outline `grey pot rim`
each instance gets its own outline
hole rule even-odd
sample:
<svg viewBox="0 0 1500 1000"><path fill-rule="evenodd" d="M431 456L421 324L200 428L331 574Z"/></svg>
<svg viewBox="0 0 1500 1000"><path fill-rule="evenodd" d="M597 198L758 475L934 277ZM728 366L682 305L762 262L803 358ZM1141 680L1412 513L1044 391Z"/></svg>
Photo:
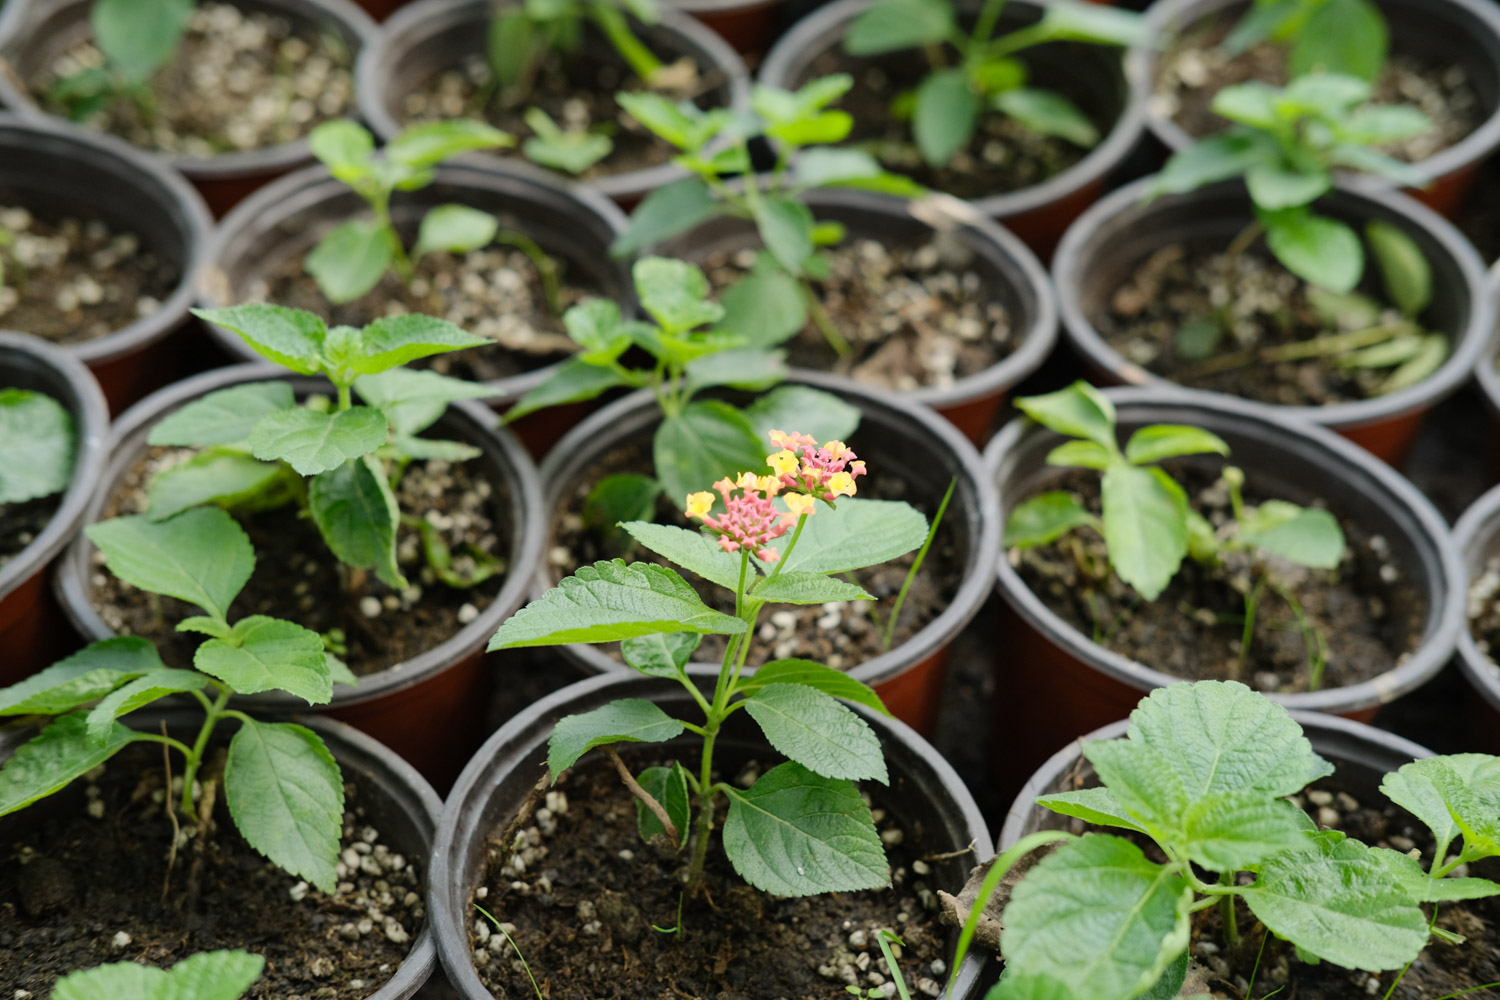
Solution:
<svg viewBox="0 0 1500 1000"><path fill-rule="evenodd" d="M203 157L162 153L128 147L195 182L227 181L282 172L314 159L306 136L297 140L253 150L224 153ZM337 23L358 39L358 50L367 49L377 37L379 28L370 16L352 0L299 0L323 9L328 21ZM0 105L31 121L61 121L40 107L23 88L17 88L6 73L0 72ZM39 0L8 0L5 13L0 13L0 53L9 45L11 34L19 34L23 22L22 11L30 9ZM70 129L91 134L100 134L95 130L69 124ZM357 106L350 106L346 118L357 115ZM283 0L262 0L273 5Z"/></svg>
<svg viewBox="0 0 1500 1000"><path fill-rule="evenodd" d="M1486 492L1467 508L1453 527L1452 534L1454 544L1462 555L1466 555L1472 550L1481 549L1500 533L1500 486L1495 486ZM1492 708L1500 712L1500 667L1487 655L1480 651L1466 617L1458 642L1459 666L1472 687L1479 692ZM1472 576L1466 571L1465 576L1466 586L1472 583ZM1482 552L1476 552L1476 556L1482 556Z"/></svg>
<svg viewBox="0 0 1500 1000"><path fill-rule="evenodd" d="M1484 350L1476 360L1475 377L1492 415L1500 418L1500 336L1496 336L1490 349ZM1485 286L1485 299L1500 312L1500 262L1496 262L1487 272Z"/></svg>
<svg viewBox="0 0 1500 1000"><path fill-rule="evenodd" d="M23 549L0 568L0 601L58 556L78 531L101 477L108 454L106 444L110 429L108 406L97 381L81 361L68 352L33 335L0 330L0 372L4 372L4 357L10 353L29 354L62 376L76 390L81 412L73 412L77 445L73 474L58 507L43 530Z"/></svg>
<svg viewBox="0 0 1500 1000"><path fill-rule="evenodd" d="M495 731L477 751L455 781L445 801L433 847L433 873L428 882L428 921L435 929L438 959L454 987L468 997L494 997L480 982L469 958L464 920L454 918L463 904L453 891L449 868L461 845L475 835L474 827L483 824L466 822L465 811L491 793L490 763L503 749L526 740L529 728L567 706L610 690L645 697L653 693L670 693L683 690L676 680L617 672L579 680L533 703ZM967 826L986 835L973 843L976 863L988 860L993 854L986 823L966 785L945 759L908 725L858 705L850 705L883 739L903 745L926 763L952 797ZM968 982L977 986L988 960L971 951L965 960ZM711 687L719 669L689 665L689 675L701 686Z"/></svg>
<svg viewBox="0 0 1500 1000"><path fill-rule="evenodd" d="M274 218L280 214L280 208L306 189L322 188L321 197L340 196L349 189L333 178L325 166L315 163L274 180L236 205L214 230L195 286L196 306L206 309L235 304L221 301L210 290L229 244L249 225L268 216ZM486 177L522 180L572 200L604 221L616 236L623 231L629 221L615 203L594 190L563 185L543 171L521 164L505 166L467 156L436 168L435 179L460 186L466 183L480 186ZM563 360L530 371L485 383L494 388L497 402L512 401L548 379ZM259 363L265 360L246 345L240 337L222 326L204 321L209 333L221 348L238 362Z"/></svg>
<svg viewBox="0 0 1500 1000"><path fill-rule="evenodd" d="M991 195L970 201L974 208L992 218L1003 219L1037 211L1107 177L1134 150L1146 128L1148 92L1143 88L1138 74L1132 74L1125 63L1121 70L1126 92L1121 113L1104 138L1077 163L1038 184L1007 193ZM835 0L798 21L770 49L756 76L761 83L790 89L793 62L825 36L852 20L874 0ZM1010 7L1045 6L1041 0L1012 0Z"/></svg>
<svg viewBox="0 0 1500 1000"><path fill-rule="evenodd" d="M45 115L36 118L12 109L0 111L0 132L10 129L33 132L54 140L77 144L79 155L100 166L117 160L146 175L160 187L160 201L178 205L184 217L182 273L175 287L156 312L100 337L60 348L86 364L102 364L138 351L165 336L185 320L193 298L197 275L207 260L214 228L212 217L201 195L179 174L154 157L113 136L80 127ZM18 12L22 5L18 0L11 0ZM5 75L0 72L0 87Z"/></svg>
<svg viewBox="0 0 1500 1000"><path fill-rule="evenodd" d="M1003 851L1019 841L1027 821L1036 808L1035 799L1046 792L1079 761L1081 744L1102 740L1120 738L1125 735L1130 720L1122 719L1074 739L1057 751L1033 773L1016 797L1003 822L998 849ZM1430 749L1391 732L1338 716L1289 708L1289 714L1306 731L1311 730L1314 734L1331 735L1364 742L1393 754L1415 760L1435 756Z"/></svg>
<svg viewBox="0 0 1500 1000"><path fill-rule="evenodd" d="M1359 470L1413 517L1421 537L1416 542L1435 551L1445 594L1436 600L1429 586L1429 625L1416 649L1392 669L1358 684L1297 693L1266 693L1267 697L1289 709L1328 713L1351 712L1383 705L1423 685L1448 664L1465 624L1466 573L1445 522L1432 503L1405 478L1365 450L1324 427L1303 423L1231 397L1193 398L1148 387L1115 387L1104 391L1126 417L1132 405L1182 410L1182 423L1193 424L1192 412L1207 410L1226 413L1244 423L1270 427L1285 437L1308 440L1329 456L1329 469ZM1071 656L1113 680L1145 692L1185 679L1153 669L1097 644L1054 612L1026 585L1007 558L997 559L996 590L1009 606L1033 628ZM1000 430L984 451L985 476L994 483L1008 454L1020 445L1025 436L1045 432L1040 426L1019 415Z"/></svg>
<svg viewBox="0 0 1500 1000"><path fill-rule="evenodd" d="M1336 184L1334 192L1345 198L1372 203L1405 218L1437 242L1458 268L1470 295L1469 323L1456 334L1453 352L1438 370L1421 382L1382 396L1323 406L1287 406L1240 399L1221 393L1181 386L1128 361L1109 345L1085 314L1081 303L1083 279L1080 257L1102 227L1116 215L1138 204L1156 176L1151 174L1128 184L1105 196L1084 211L1062 237L1052 263L1064 333L1069 343L1091 364L1108 371L1123 382L1200 401L1209 407L1230 399L1291 419L1334 429L1352 429L1396 418L1431 406L1456 391L1469 376L1478 357L1487 352L1493 338L1494 308L1484 292L1484 268L1476 250L1448 221L1402 193ZM1228 181L1181 195L1162 195L1155 203L1159 205L1227 189L1238 182Z"/></svg>
<svg viewBox="0 0 1500 1000"><path fill-rule="evenodd" d="M415 30L428 19L467 7L480 7L486 0L418 0L395 11L381 26L376 38L361 51L355 67L355 89L359 112L383 144L400 132L402 127L379 97L393 50L393 40L407 32ZM709 61L723 72L730 92L729 109L742 112L749 110L751 77L741 58L724 39L690 15L686 9L663 8L657 26L686 40L709 55ZM563 182L566 187L595 192L618 201L629 201L694 174L669 162L649 167L617 173L591 180L567 180L551 173L554 183ZM491 161L505 158L486 156Z"/></svg>
<svg viewBox="0 0 1500 1000"><path fill-rule="evenodd" d="M511 529L520 539L507 578L491 604L472 621L438 645L425 650L407 660L361 677L358 688L335 685L331 702L311 709L304 701L283 691L234 696L232 704L252 711L280 714L341 709L393 695L414 687L471 654L479 654L497 626L523 603L542 554L544 539L528 523L541 509L541 493L533 464L517 438L497 426L493 412L469 399L450 404L464 421L492 436L506 466L522 521ZM265 363L221 367L173 384L136 403L115 421L107 446L112 455L99 482L112 485L139 454L122 450L125 441L175 408L209 392L239 384L276 379L298 384L317 384L318 378L295 375L276 365ZM72 625L90 642L116 636L89 600L86 580L95 546L79 531L53 578L54 591ZM82 514L92 524L110 497L109 487L97 490Z"/></svg>
<svg viewBox="0 0 1500 1000"><path fill-rule="evenodd" d="M1484 160L1500 145L1500 105L1474 131L1453 145L1412 165L1432 181ZM1154 113L1150 107L1158 52L1144 46L1133 46L1126 53L1127 71L1136 78L1145 95L1144 126L1173 153L1190 145L1197 140L1169 117ZM1171 27L1191 17L1191 23L1241 0L1158 0L1147 9L1148 38L1163 39L1176 34ZM1429 4L1442 4L1460 9L1486 26L1490 33L1500 40L1500 10L1484 0L1423 0ZM1395 182L1361 175L1357 184L1373 190L1395 190ZM1209 8L1195 16L1188 11L1195 7Z"/></svg>
<svg viewBox="0 0 1500 1000"><path fill-rule="evenodd" d="M914 635L889 650L846 671L852 677L870 686L899 676L948 644L979 612L993 584L993 568L1000 556L999 500L992 477L981 472L981 454L954 426L931 410L894 399L883 398L869 390L822 373L796 370L781 385L800 384L855 398L856 405L886 407L904 415L959 458L959 466L967 471L978 500L977 517L981 529L972 547L974 559L964 569L959 588L942 612ZM610 429L657 406L649 390L640 390L600 408L567 432L545 457L540 470L543 500L549 510L557 506L563 485L559 471L571 453L588 442L610 434ZM561 653L594 675L632 676L633 670L590 644L577 643L560 646ZM537 599L552 587L545 562L539 563L533 578L532 599ZM716 664L696 663L697 667L718 672Z"/></svg>

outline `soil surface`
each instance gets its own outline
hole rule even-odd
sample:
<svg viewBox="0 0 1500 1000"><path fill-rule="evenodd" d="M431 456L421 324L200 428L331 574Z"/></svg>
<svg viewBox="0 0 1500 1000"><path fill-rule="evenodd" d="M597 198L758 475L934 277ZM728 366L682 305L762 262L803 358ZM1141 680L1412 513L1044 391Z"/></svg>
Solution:
<svg viewBox="0 0 1500 1000"><path fill-rule="evenodd" d="M1479 650L1494 661L1500 650L1500 557L1491 557L1469 587L1468 602L1468 613L1469 627Z"/></svg>
<svg viewBox="0 0 1500 1000"><path fill-rule="evenodd" d="M267 958L266 970L245 996L259 1000L361 1000L383 984L402 963L424 922L421 874L368 823L364 793L348 771L342 849L353 865L340 861L338 891L329 897L270 863L244 841L230 817L223 794L216 795L212 824L205 830L180 819L184 837L169 868L175 829L165 813L165 770L159 746L139 744L125 750L58 795L7 821L0 839L0 967L7 994L46 996L57 978L77 969L120 960L167 967L197 951L240 947ZM181 793L181 759L174 755L174 801Z"/></svg>
<svg viewBox="0 0 1500 1000"><path fill-rule="evenodd" d="M18 503L0 504L0 568L22 553L46 527L61 504L65 492Z"/></svg>
<svg viewBox="0 0 1500 1000"><path fill-rule="evenodd" d="M1018 348L1024 331L1015 329L1003 303L990 295L971 250L954 235L939 235L928 241L889 245L874 239L852 239L826 252L832 274L814 285L833 323L853 349L848 357L841 357L810 317L801 332L785 343L790 365L847 374L862 382L899 391L928 386L945 386L992 366ZM753 250L714 253L703 264L717 296L748 273L756 258Z"/></svg>
<svg viewBox="0 0 1500 1000"><path fill-rule="evenodd" d="M663 844L644 844L636 831L636 805L613 770L585 760L548 793L532 816L491 839L489 864L472 900L501 919L547 996L603 998L828 998L845 995L845 985L882 991L892 975L876 941L879 929L892 928L905 944L898 957L899 970L914 997L937 997L946 981L947 931L940 926L927 858L952 848L924 829L921 816L897 816L879 807L883 788L871 785L875 816L892 868L893 889L795 898L770 897L746 885L734 872L716 835L708 855L705 895L682 897L679 880L689 857ZM514 950L481 914L470 925L470 943L480 976L497 996L518 998L535 995ZM751 785L761 766L752 760L733 779L741 788ZM677 926L679 909L684 934L665 934L653 929ZM639 755L625 757L634 769L649 762ZM520 847L511 853L502 838Z"/></svg>
<svg viewBox="0 0 1500 1000"><path fill-rule="evenodd" d="M352 71L355 58L334 29L259 12L244 12L232 4L204 2L194 12L175 54L149 81L154 111L147 115L135 101L121 96L84 116L83 123L116 134L138 146L167 153L198 157L270 147L299 140L322 122L347 115L354 104ZM91 40L67 50L28 82L34 98L48 110L66 117L69 109L50 93L60 81L104 64L104 56Z"/></svg>
<svg viewBox="0 0 1500 1000"><path fill-rule="evenodd" d="M162 301L171 295L180 278L178 270L141 244L135 233L113 231L102 220L71 217L38 217L25 207L0 207L0 327L30 333L63 345L100 338L159 311Z"/></svg>
<svg viewBox="0 0 1500 1000"><path fill-rule="evenodd" d="M411 585L402 591L388 586L367 572L349 570L332 557L311 519L300 517L295 506L239 516L257 554L257 568L229 611L231 620L257 613L285 618L322 633L342 628L349 648L342 658L356 675L367 675L409 659L449 639L492 602L506 578L503 572L468 590L451 588L438 581L423 559L419 530L403 525L398 532L398 559ZM401 511L421 516L436 527L454 554L454 570L467 573L474 561L463 552L466 544L503 559L511 547L504 484L481 477L476 463L413 461L395 491ZM96 553L89 597L106 623L117 632L144 636L156 644L169 664L188 665L200 638L174 631L175 623L200 611L184 602L143 592L118 580L105 568L102 554ZM152 448L130 469L105 506L103 517L140 513L147 507L145 486L156 472L191 457L193 450Z"/></svg>
<svg viewBox="0 0 1500 1000"><path fill-rule="evenodd" d="M1309 690L1308 642L1288 602L1266 588L1259 602L1249 655L1240 655L1245 599L1264 568L1295 598L1328 647L1322 688L1353 685L1395 668L1420 642L1426 602L1391 558L1387 541L1340 517L1348 548L1337 571L1312 570L1269 555L1263 565L1245 553L1225 553L1222 565L1205 567L1189 557L1158 599L1148 603L1107 569L1107 551L1099 534L1079 529L1048 545L1011 551L1009 557L1027 585L1053 612L1112 651L1167 674L1191 680L1232 678L1262 691L1291 692ZM1172 462L1164 466L1187 489L1190 505L1218 528L1232 518L1227 490L1215 480L1218 466ZM1051 486L1074 490L1095 513L1099 511L1097 475L1072 472ZM1252 505L1269 498L1255 495L1256 482L1247 483L1245 502Z"/></svg>

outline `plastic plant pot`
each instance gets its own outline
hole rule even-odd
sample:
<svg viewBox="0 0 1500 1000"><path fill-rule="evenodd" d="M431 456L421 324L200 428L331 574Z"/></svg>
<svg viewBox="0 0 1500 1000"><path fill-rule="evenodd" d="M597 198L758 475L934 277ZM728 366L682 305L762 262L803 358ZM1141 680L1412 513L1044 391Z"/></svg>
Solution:
<svg viewBox="0 0 1500 1000"><path fill-rule="evenodd" d="M1459 665L1469 683L1481 697L1470 701L1471 731L1491 752L1500 751L1500 740L1495 736L1500 730L1500 670L1493 658L1493 653L1480 650L1472 629L1467 624L1460 632L1458 643ZM1468 583L1472 586L1500 553L1500 486L1485 493L1468 508L1453 528L1453 540L1463 562Z"/></svg>

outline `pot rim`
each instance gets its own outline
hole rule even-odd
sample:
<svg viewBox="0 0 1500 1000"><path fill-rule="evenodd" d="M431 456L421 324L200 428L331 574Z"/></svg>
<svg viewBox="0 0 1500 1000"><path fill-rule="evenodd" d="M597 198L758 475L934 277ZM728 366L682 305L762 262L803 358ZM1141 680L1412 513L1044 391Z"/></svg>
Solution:
<svg viewBox="0 0 1500 1000"><path fill-rule="evenodd" d="M1500 145L1500 101L1497 106L1475 130L1455 144L1412 165L1433 181L1483 160ZM1145 94L1144 126L1171 151L1178 151L1193 143L1196 139L1169 117L1154 112L1150 105L1160 50L1141 45L1131 47L1126 53L1126 66ZM1194 25L1203 19L1243 0L1159 0L1146 11L1149 38L1168 41L1179 33L1181 25ZM1497 56L1491 60L1500 75L1500 10L1484 0L1422 0L1421 7L1445 5L1459 9L1487 29ZM1358 183L1373 190L1395 190L1395 182L1361 175Z"/></svg>
<svg viewBox="0 0 1500 1000"><path fill-rule="evenodd" d="M849 398L864 411L883 408L919 426L934 442L952 453L978 501L974 516L980 528L970 545L971 560L965 565L958 590L939 615L907 640L845 672L868 686L881 683L907 672L949 643L979 612L993 586L993 566L1000 561L999 499L992 476L981 473L982 456L960 431L934 411L856 387L822 373L795 370L781 385L805 385ZM656 402L649 390L638 390L595 411L574 427L550 450L539 469L545 510L559 510L568 462L597 439L615 439L614 427L627 433L654 423ZM608 676L631 676L631 668L607 655L592 644L576 643L562 646L563 654L593 673ZM533 601L552 588L547 562L536 564L531 592ZM718 673L716 664L694 663L698 667ZM950 508L945 520L963 508ZM962 490L955 490L955 499L962 498ZM545 533L551 539L550 523Z"/></svg>
<svg viewBox="0 0 1500 1000"><path fill-rule="evenodd" d="M460 848L476 836L488 836L489 830L477 806L495 790L497 770L512 770L504 762L546 739L546 735L529 732L579 701L592 701L612 691L641 697L664 696L684 691L676 679L649 677L632 672L614 672L577 681L550 694L522 710L489 737L459 775L445 801L429 867L428 918L434 929L439 961L455 989L468 997L494 997L481 983L470 962L465 921L454 916L461 912L463 891L454 884L461 876ZM941 754L906 724L858 705L849 706L879 733L883 744L898 744L931 771L965 825L974 832L975 863L986 861L994 854L986 822L965 783ZM719 671L690 664L688 671L700 688L711 690ZM988 960L972 953L964 959L969 983L978 984ZM465 817L471 811L475 822Z"/></svg>
<svg viewBox="0 0 1500 1000"><path fill-rule="evenodd" d="M1084 211L1063 235L1052 264L1064 329L1069 343L1091 364L1108 371L1125 383L1150 388L1215 406L1222 400L1239 400L1260 412L1343 431L1391 420L1429 407L1455 391L1468 377L1480 355L1487 352L1494 335L1494 310L1484 290L1484 268L1476 250L1447 220L1396 190L1379 191L1337 183L1331 194L1356 203L1369 202L1408 220L1447 252L1469 294L1469 321L1454 335L1452 353L1436 372L1415 384L1382 396L1321 406L1269 404L1180 385L1128 361L1109 345L1085 314L1082 304L1083 273L1080 261L1102 228L1117 216L1137 205L1155 178L1153 174L1128 184L1105 196ZM1181 195L1163 195L1152 204L1156 206L1190 200L1206 192L1219 193L1230 190L1238 182L1228 181Z"/></svg>
<svg viewBox="0 0 1500 1000"><path fill-rule="evenodd" d="M461 23L494 6L489 0L419 0L396 10L381 26L376 37L360 52L355 69L355 89L359 114L384 144L403 129L382 98L395 54L426 44L435 32L453 22ZM729 92L728 109L739 112L749 111L751 77L741 58L724 39L683 10L664 5L659 22L653 26L686 41L685 49L702 51L711 67L723 71ZM533 168L568 188L594 192L620 201L642 197L659 188L692 175L684 168L668 162L588 180L564 180L539 167ZM487 155L487 161L503 159Z"/></svg>
<svg viewBox="0 0 1500 1000"><path fill-rule="evenodd" d="M488 608L441 643L403 661L362 677L357 688L335 686L332 702L314 709L326 712L357 705L410 689L472 654L481 655L485 643L498 625L522 604L541 556L545 539L527 523L542 508L539 482L528 454L509 431L496 427L493 412L469 399L449 404L457 409L459 418L490 437L502 459L520 520L512 529L516 548L505 582ZM100 479L114 485L140 453L123 449L127 440L156 422L168 411L215 390L250 382L284 379L296 386L316 386L321 379L295 375L278 366L266 363L229 366L209 371L166 387L135 404L115 422L107 445L112 457ZM89 642L118 634L105 623L89 599L87 584L93 545L80 530L54 575L53 588L68 619ZM233 703L253 711L284 714L310 711L305 702L283 691L234 696ZM100 489L90 498L83 515L93 523L110 497L110 489Z"/></svg>
<svg viewBox="0 0 1500 1000"><path fill-rule="evenodd" d="M313 159L308 138L304 137L293 141L251 150L222 153L208 157L192 156L143 150L119 140L122 144L196 182L251 178L284 171ZM352 39L355 59L376 40L380 29L366 11L351 0L254 0L254 5L308 11L308 20L318 21L314 11L323 15L323 23L343 29L340 33ZM0 65L5 62L4 55L13 41L19 42L26 14L42 10L44 2L56 7L86 2L82 0L9 0L0 16ZM61 121L37 105L24 87L17 87L9 72L0 72L0 104L29 121ZM67 123L70 131L100 134L97 130ZM358 117L357 101L353 101L344 117Z"/></svg>
<svg viewBox="0 0 1500 1000"><path fill-rule="evenodd" d="M1367 451L1323 427L1299 423L1234 398L1216 397L1209 401L1143 387L1105 389L1105 393L1122 411L1134 406L1183 410L1182 423L1193 423L1191 412L1207 409L1224 412L1242 424L1257 424L1285 438L1305 440L1327 454L1330 480L1353 473L1371 482L1385 494L1385 505L1401 508L1414 520L1412 538L1418 547L1431 550L1440 569L1428 590L1428 622L1419 646L1392 669L1357 684L1296 693L1265 693L1270 699L1289 708L1331 713L1355 711L1387 703L1427 682L1449 661L1465 623L1466 572L1444 521L1432 503L1407 480ZM1006 557L997 560L996 590L1025 621L1066 653L1116 681L1145 692L1186 679L1164 673L1101 646L1056 614L1026 585ZM1007 423L984 450L985 476L994 482L1007 458L1029 434L1052 433L1020 416Z"/></svg>
<svg viewBox="0 0 1500 1000"><path fill-rule="evenodd" d="M1102 182L1135 148L1145 130L1148 93L1137 74L1130 73L1124 49L1120 48L1124 97L1122 109L1112 128L1092 150L1074 165L1033 186L971 200L969 204L987 216L1001 220L1037 211L1096 182ZM835 0L798 21L770 49L757 75L759 82L784 88L791 87L794 63L831 35L843 36L846 26L874 0ZM1016 9L1046 7L1044 0L1012 0L1007 6Z"/></svg>
<svg viewBox="0 0 1500 1000"><path fill-rule="evenodd" d="M29 544L0 568L0 601L16 590L21 584L52 563L77 532L100 479L107 458L106 443L110 426L108 407L97 381L80 360L64 350L36 336L0 330L0 374L4 371L6 354L29 355L60 376L72 389L76 397L76 408L59 398L73 416L76 436L76 454L73 472L62 499L46 526Z"/></svg>
<svg viewBox="0 0 1500 1000"><path fill-rule="evenodd" d="M1482 351L1476 361L1474 374L1489 409L1496 417L1500 417L1500 336L1495 336L1488 348ZM1500 262L1496 262L1487 272L1484 287L1484 298L1500 312Z"/></svg>
<svg viewBox="0 0 1500 1000"><path fill-rule="evenodd" d="M1466 510L1455 524L1452 533L1453 541L1465 563L1465 597L1475 574L1483 570L1484 547L1491 543L1500 531L1500 485L1487 491ZM1479 650L1466 615L1458 640L1459 665L1469 682L1493 708L1500 710L1500 668L1490 657Z"/></svg>

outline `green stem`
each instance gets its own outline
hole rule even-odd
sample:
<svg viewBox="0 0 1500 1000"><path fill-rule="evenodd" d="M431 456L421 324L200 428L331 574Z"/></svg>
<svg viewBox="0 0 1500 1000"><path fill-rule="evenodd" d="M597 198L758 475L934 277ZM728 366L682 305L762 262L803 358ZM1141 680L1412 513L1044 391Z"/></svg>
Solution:
<svg viewBox="0 0 1500 1000"><path fill-rule="evenodd" d="M414 271L414 265L407 253L397 231L392 222L389 210L391 191L385 190L378 193L371 201L378 222L387 235L392 255L392 264L403 285L410 284Z"/></svg>
<svg viewBox="0 0 1500 1000"><path fill-rule="evenodd" d="M1237 660L1238 671L1242 674L1247 664L1250 650L1253 643L1253 636L1257 609L1260 597L1265 586L1265 577L1261 575L1245 598L1245 618L1242 630L1241 646Z"/></svg>
<svg viewBox="0 0 1500 1000"><path fill-rule="evenodd" d="M692 860L687 877L687 884L695 887L701 880L704 869L708 844L713 828L713 814L717 796L712 783L712 757L718 729L718 721L711 718L704 735L699 781L701 791Z"/></svg>
<svg viewBox="0 0 1500 1000"><path fill-rule="evenodd" d="M352 405L352 400L350 386L341 384L337 386L338 396L338 410L345 411L350 409Z"/></svg>
<svg viewBox="0 0 1500 1000"><path fill-rule="evenodd" d="M970 37L973 44L979 45L989 42L1000 14L1005 4L1005 0L986 0Z"/></svg>
<svg viewBox="0 0 1500 1000"><path fill-rule="evenodd" d="M798 279L803 293L809 315L828 343L841 358L849 358L853 348L837 328L816 294L807 278L803 276Z"/></svg>
<svg viewBox="0 0 1500 1000"><path fill-rule="evenodd" d="M631 30L628 22L621 10L607 0L590 4L589 9L590 16L619 54L642 80L649 84L652 78L662 67L661 61Z"/></svg>
<svg viewBox="0 0 1500 1000"><path fill-rule="evenodd" d="M1226 894L1221 897L1220 904L1220 912L1226 944L1232 947L1238 944L1240 939L1235 910L1236 896L1232 894ZM1223 872L1220 877L1220 886L1234 886L1234 872Z"/></svg>
<svg viewBox="0 0 1500 1000"><path fill-rule="evenodd" d="M192 816L193 802L192 788L212 731L223 713L231 696L231 691L227 688L223 688L207 713L203 724L191 749L185 753L186 762L183 778L183 787L180 808L185 815Z"/></svg>
<svg viewBox="0 0 1500 1000"><path fill-rule="evenodd" d="M992 58L1004 57L1027 48L1053 40L1051 32L1039 23L1009 33L989 45L987 54Z"/></svg>
<svg viewBox="0 0 1500 1000"><path fill-rule="evenodd" d="M950 482L933 520L926 538L911 566L895 601L887 621L882 642L882 649L886 651L890 650L899 613L913 581L920 569L934 539L956 487L956 476Z"/></svg>
<svg viewBox="0 0 1500 1000"><path fill-rule="evenodd" d="M544 252L538 244L528 236L518 231L510 230L501 230L495 235L494 242L515 247L528 257L539 273L548 310L554 316L562 315L561 300L561 291L556 262Z"/></svg>
<svg viewBox="0 0 1500 1000"><path fill-rule="evenodd" d="M1273 348L1239 352L1218 357L1186 370L1178 377L1179 381L1228 371L1256 363L1274 363L1335 355L1388 341L1402 333L1402 326L1381 325L1358 330L1321 336Z"/></svg>

